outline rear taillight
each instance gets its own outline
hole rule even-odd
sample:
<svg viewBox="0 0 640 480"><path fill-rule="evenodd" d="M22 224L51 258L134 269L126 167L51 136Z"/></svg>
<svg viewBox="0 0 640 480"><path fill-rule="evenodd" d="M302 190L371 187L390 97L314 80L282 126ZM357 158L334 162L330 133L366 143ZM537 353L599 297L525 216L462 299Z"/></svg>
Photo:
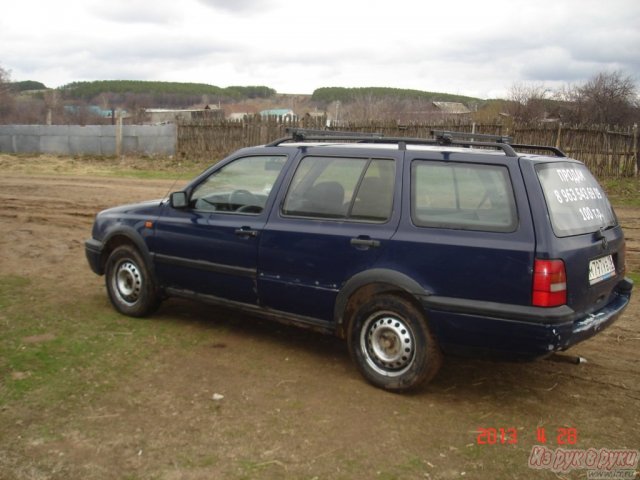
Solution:
<svg viewBox="0 0 640 480"><path fill-rule="evenodd" d="M567 297L566 276L565 266L563 260L542 260L536 259L534 266L532 305L542 307L549 307L558 306L566 304Z"/></svg>

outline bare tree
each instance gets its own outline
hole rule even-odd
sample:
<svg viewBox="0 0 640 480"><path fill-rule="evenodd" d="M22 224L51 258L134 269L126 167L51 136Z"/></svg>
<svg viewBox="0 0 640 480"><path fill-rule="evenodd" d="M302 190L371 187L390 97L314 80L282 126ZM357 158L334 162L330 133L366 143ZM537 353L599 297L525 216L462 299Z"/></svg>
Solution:
<svg viewBox="0 0 640 480"><path fill-rule="evenodd" d="M383 101L370 92L357 94L351 102L343 104L341 118L350 121L369 121L380 117L380 115L383 109Z"/></svg>
<svg viewBox="0 0 640 480"><path fill-rule="evenodd" d="M10 82L10 72L0 66L0 123L6 123L14 109L15 101Z"/></svg>
<svg viewBox="0 0 640 480"><path fill-rule="evenodd" d="M515 119L521 121L536 121L544 119L547 114L546 104L551 95L551 91L542 84L518 82L513 84L509 90L508 99L510 102L507 108L509 114Z"/></svg>
<svg viewBox="0 0 640 480"><path fill-rule="evenodd" d="M638 102L638 90L632 78L620 71L613 72L600 72L590 79L585 84L578 86L569 86L559 92L559 97L572 103L571 120L577 123L586 123L616 125L628 124L638 120L640 106Z"/></svg>
<svg viewBox="0 0 640 480"><path fill-rule="evenodd" d="M28 125L31 124L41 124L46 117L46 108L44 103L41 98L36 98L32 96L18 96L15 101L14 109L10 116L7 119L7 123Z"/></svg>

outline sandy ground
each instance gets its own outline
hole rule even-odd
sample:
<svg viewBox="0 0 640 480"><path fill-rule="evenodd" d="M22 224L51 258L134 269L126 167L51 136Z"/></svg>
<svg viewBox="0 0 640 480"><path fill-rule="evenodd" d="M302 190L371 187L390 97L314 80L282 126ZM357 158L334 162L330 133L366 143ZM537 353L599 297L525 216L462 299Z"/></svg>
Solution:
<svg viewBox="0 0 640 480"><path fill-rule="evenodd" d="M166 301L150 322L158 322L158 329L170 324L202 340L193 345L165 348L148 339L147 352L96 400L71 410L60 405L34 412L27 404L0 410L0 478L157 478L168 479L243 478L505 478L587 478L584 470L563 474L528 469L527 460L539 426L545 427L553 439L549 446L555 449L557 428L576 428L579 435L576 448L640 448L640 297L637 291L631 307L615 325L569 352L589 359L582 366L546 361L514 364L447 357L438 377L418 394L395 395L368 386L356 371L342 342L336 339L182 301ZM30 175L4 171L0 177L0 274L30 277L47 295L86 299L95 311L109 309L102 281L86 265L83 247L96 212L109 206L165 196L173 181ZM628 237L628 264L638 272L640 265L640 210L623 207L617 211ZM516 428L519 437L516 445L478 445L479 428ZM34 426L53 415L57 417L54 441L39 437ZM122 325L139 320L122 317ZM211 400L216 393L225 398Z"/></svg>

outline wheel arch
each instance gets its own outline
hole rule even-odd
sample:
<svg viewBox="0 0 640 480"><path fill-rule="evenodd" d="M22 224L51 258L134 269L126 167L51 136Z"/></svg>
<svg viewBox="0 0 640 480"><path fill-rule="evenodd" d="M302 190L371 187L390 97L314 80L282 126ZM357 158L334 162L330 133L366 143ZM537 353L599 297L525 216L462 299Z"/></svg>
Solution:
<svg viewBox="0 0 640 480"><path fill-rule="evenodd" d="M107 260L113 251L120 246L125 245L130 245L136 248L142 256L151 275L155 276L154 265L152 261L152 257L146 244L137 231L130 227L122 227L108 233L103 240L103 246L101 254L100 263L102 270L104 271Z"/></svg>
<svg viewBox="0 0 640 480"><path fill-rule="evenodd" d="M384 293L394 293L411 301L421 311L425 311L417 298L431 294L416 281L407 275L400 272L388 269L371 269L357 274L349 279L339 293L334 308L334 319L336 326L336 332L339 337L346 338L355 312L370 297Z"/></svg>

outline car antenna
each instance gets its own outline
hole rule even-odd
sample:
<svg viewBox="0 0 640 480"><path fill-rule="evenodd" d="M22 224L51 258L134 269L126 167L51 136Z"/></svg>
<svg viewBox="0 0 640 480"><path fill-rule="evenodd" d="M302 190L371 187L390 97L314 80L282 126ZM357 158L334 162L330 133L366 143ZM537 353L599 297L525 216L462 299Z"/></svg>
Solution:
<svg viewBox="0 0 640 480"><path fill-rule="evenodd" d="M162 205L162 203L164 200L164 199L168 198L172 191L178 181L178 178L174 178L176 179L174 180L166 194L160 199L160 205Z"/></svg>

